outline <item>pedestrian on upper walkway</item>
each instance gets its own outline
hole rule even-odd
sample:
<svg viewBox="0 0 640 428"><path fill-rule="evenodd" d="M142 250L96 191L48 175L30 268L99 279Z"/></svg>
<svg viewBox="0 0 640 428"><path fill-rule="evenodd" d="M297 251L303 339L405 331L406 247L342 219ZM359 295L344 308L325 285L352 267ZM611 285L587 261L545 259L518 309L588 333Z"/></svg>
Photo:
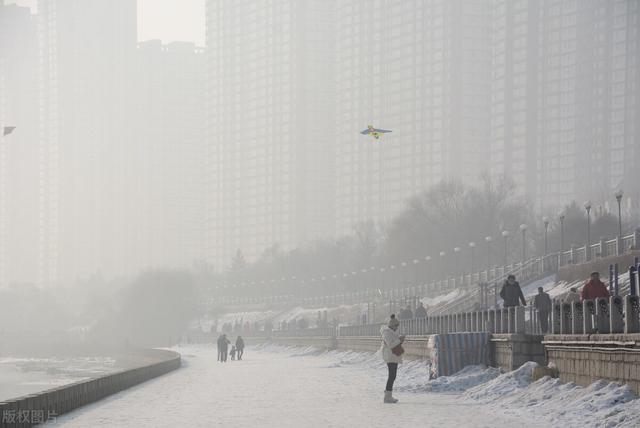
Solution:
<svg viewBox="0 0 640 428"><path fill-rule="evenodd" d="M422 302L420 302L415 312L415 318L426 318L427 316L427 312Z"/></svg>
<svg viewBox="0 0 640 428"><path fill-rule="evenodd" d="M382 357L388 368L388 376L384 396L384 403L395 403L399 401L392 396L393 385L396 378L397 372L398 364L402 362L402 354L405 352L401 345L406 337L397 333L400 322L396 319L394 314L392 314L387 325L383 325L380 330L382 338L381 351Z"/></svg>
<svg viewBox="0 0 640 428"><path fill-rule="evenodd" d="M544 291L543 287L538 287L538 293L534 299L534 306L538 312L538 317L540 325L541 331L544 335L548 332L549 320L549 316L552 306L552 302L550 296Z"/></svg>
<svg viewBox="0 0 640 428"><path fill-rule="evenodd" d="M500 292L500 296L504 302L503 307L515 307L522 303L522 306L526 306L526 302L523 294L519 284L513 274L509 274L507 279L504 283L502 288Z"/></svg>
<svg viewBox="0 0 640 428"><path fill-rule="evenodd" d="M413 318L413 313L409 304L405 308L400 311L399 318L401 320L409 320Z"/></svg>
<svg viewBox="0 0 640 428"><path fill-rule="evenodd" d="M580 295L577 291L577 287L571 287L570 290L565 296L563 300L563 303L567 304L571 304L575 302L580 302L581 300Z"/></svg>
<svg viewBox="0 0 640 428"><path fill-rule="evenodd" d="M600 276L598 272L592 272L590 276L590 280L586 282L582 290L581 297L582 301L587 300L592 300L598 298L608 298L610 294L607 288L604 283L600 280Z"/></svg>

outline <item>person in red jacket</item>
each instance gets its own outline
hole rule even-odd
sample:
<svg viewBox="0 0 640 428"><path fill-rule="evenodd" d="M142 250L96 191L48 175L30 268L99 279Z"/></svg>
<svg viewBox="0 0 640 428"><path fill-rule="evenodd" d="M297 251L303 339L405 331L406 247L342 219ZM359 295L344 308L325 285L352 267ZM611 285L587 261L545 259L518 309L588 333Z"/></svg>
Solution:
<svg viewBox="0 0 640 428"><path fill-rule="evenodd" d="M610 294L604 283L600 279L598 272L592 272L590 276L590 280L586 282L581 292L581 300L592 300L600 297L603 298L608 298Z"/></svg>

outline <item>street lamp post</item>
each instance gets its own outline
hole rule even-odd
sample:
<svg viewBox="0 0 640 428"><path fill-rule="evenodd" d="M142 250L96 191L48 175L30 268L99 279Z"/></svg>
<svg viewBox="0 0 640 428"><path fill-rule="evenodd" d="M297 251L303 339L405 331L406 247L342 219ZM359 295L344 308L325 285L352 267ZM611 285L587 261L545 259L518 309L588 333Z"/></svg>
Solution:
<svg viewBox="0 0 640 428"><path fill-rule="evenodd" d="M617 201L618 207L618 221L619 225L618 246L618 255L622 253L622 231L621 210L621 203L623 195L623 191L621 189L615 192L615 197Z"/></svg>
<svg viewBox="0 0 640 428"><path fill-rule="evenodd" d="M560 225L560 251L561 257L562 257L564 250L564 223L565 215L566 214L562 213L559 215Z"/></svg>
<svg viewBox="0 0 640 428"><path fill-rule="evenodd" d="M587 215L587 243L585 251L585 255L586 261L589 261L591 257L590 258L591 247L590 249L591 244L590 237L590 213L592 206L591 202L587 201L584 205Z"/></svg>
<svg viewBox="0 0 640 428"><path fill-rule="evenodd" d="M521 224L519 228L522 234L522 263L523 265L526 259L526 235L527 225L525 224Z"/></svg>
<svg viewBox="0 0 640 428"><path fill-rule="evenodd" d="M425 262L425 268L423 273L425 280L429 278L431 276L432 278L430 267L428 263L429 262L431 261L431 256L427 256L424 258Z"/></svg>
<svg viewBox="0 0 640 428"><path fill-rule="evenodd" d="M487 244L487 277L491 264L491 246L492 238L491 236L487 236L486 235L485 240Z"/></svg>
<svg viewBox="0 0 640 428"><path fill-rule="evenodd" d="M508 243L509 231L505 230L501 232L504 239L504 266L508 265L507 264L508 258Z"/></svg>
<svg viewBox="0 0 640 428"><path fill-rule="evenodd" d="M544 243L543 264L543 270L546 271L546 266L548 250L548 232L549 222L550 224L549 218L545 216L542 220L543 220L544 228Z"/></svg>
<svg viewBox="0 0 640 428"><path fill-rule="evenodd" d="M471 242L468 244L470 248L471 267L471 271L472 273L475 272L475 268L474 251L476 246L475 242Z"/></svg>
<svg viewBox="0 0 640 428"><path fill-rule="evenodd" d="M543 217L544 231L544 254L545 258L548 253L548 229L550 222L548 217Z"/></svg>
<svg viewBox="0 0 640 428"><path fill-rule="evenodd" d="M461 250L460 247L456 247L454 248L455 264L455 273L457 274L459 271L459 257L458 255Z"/></svg>
<svg viewBox="0 0 640 428"><path fill-rule="evenodd" d="M446 252L442 251L438 254L441 258L441 262L440 264L442 269L442 273L441 276L445 276L447 270L446 268L444 259L446 255Z"/></svg>

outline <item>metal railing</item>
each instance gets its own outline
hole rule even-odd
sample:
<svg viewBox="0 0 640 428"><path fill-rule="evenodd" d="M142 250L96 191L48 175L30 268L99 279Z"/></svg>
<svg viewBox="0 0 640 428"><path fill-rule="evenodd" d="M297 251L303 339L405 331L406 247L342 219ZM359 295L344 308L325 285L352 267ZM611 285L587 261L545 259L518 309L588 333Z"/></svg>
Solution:
<svg viewBox="0 0 640 428"><path fill-rule="evenodd" d="M640 333L640 297L636 295L627 295L570 303L553 302L551 310L547 312L541 312L532 306L526 308L522 306L433 316L400 321L399 333L408 336L424 336L438 334L473 332L486 332L494 334L528 334L532 335L555 334L579 334ZM293 330L283 330L270 332L272 337L380 337L380 323L359 325Z"/></svg>
<svg viewBox="0 0 640 428"><path fill-rule="evenodd" d="M271 337L335 337L337 334L337 329L333 327L322 327L318 328L297 329L283 330L275 330L271 332Z"/></svg>
<svg viewBox="0 0 640 428"><path fill-rule="evenodd" d="M400 321L399 333L409 336L422 336L436 334L471 332L481 332L521 334L525 334L525 307L511 307L510 308L479 311L433 316ZM339 336L343 337L366 336L380 336L380 324L366 324L368 325L345 326L339 328Z"/></svg>
<svg viewBox="0 0 640 428"><path fill-rule="evenodd" d="M496 278L484 288L480 287L470 291L467 295L463 297L431 309L431 314L443 314L461 312L468 310L479 301L484 300L487 305L492 300L492 306L496 306L498 295L497 297L498 290L506 279L508 275L512 274L516 276L520 282L525 283L532 280L538 279L546 273L545 269L547 265L547 257L531 259L524 264L518 266L512 271L505 272L500 276ZM481 298L480 293L486 293ZM487 309L486 307L481 309Z"/></svg>
<svg viewBox="0 0 640 428"><path fill-rule="evenodd" d="M387 289L369 288L358 291L337 294L326 296L297 296L292 294L258 297L237 297L227 296L216 299L212 299L212 303L233 304L245 303L294 304L301 304L311 306L350 304L374 301L376 299L381 301L412 296L420 296L440 294L449 292L455 289L469 289L479 283L492 283L503 281L508 273L514 273L522 279L537 275L556 272L559 268L574 264L583 263L600 258L620 255L634 249L640 249L640 228L632 234L609 240L602 240L589 246L589 252L585 246L532 258L524 262L513 263L505 266L498 266L471 273L467 273L429 282L424 282L416 279L417 284L410 286L397 286L397 282L404 282L399 279L391 280L391 287ZM476 294L476 290L472 290L472 294Z"/></svg>
<svg viewBox="0 0 640 428"><path fill-rule="evenodd" d="M640 298L636 295L628 295L626 296L612 296L608 298L598 298L594 300L586 300L582 302L563 303L553 302L551 310L547 312L541 312L533 308L529 308L525 332L529 334L547 334L578 335L585 334L636 333L640 332ZM547 325L546 332L542 327L543 323ZM542 322L546 317L546 323Z"/></svg>

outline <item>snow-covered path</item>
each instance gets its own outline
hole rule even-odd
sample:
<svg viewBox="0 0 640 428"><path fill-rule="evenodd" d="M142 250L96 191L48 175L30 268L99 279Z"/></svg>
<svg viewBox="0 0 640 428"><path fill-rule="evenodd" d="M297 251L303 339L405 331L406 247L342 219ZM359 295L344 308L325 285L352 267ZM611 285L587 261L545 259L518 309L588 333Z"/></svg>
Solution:
<svg viewBox="0 0 640 428"><path fill-rule="evenodd" d="M483 405L462 399L456 394L443 394L424 392L410 392L411 386L402 381L403 367L399 371L398 385L406 384L396 395L401 401L397 405L382 404L384 373L368 364L341 361L335 354L328 353L305 357L292 350L248 349L244 361L231 361L225 364L217 363L215 351L212 347L182 347L177 350L183 354L183 368L58 418L54 426L75 427L101 426L118 427L210 427L214 426L253 427L427 427L431 426L454 427L535 426L531 423L506 416L499 416Z"/></svg>

